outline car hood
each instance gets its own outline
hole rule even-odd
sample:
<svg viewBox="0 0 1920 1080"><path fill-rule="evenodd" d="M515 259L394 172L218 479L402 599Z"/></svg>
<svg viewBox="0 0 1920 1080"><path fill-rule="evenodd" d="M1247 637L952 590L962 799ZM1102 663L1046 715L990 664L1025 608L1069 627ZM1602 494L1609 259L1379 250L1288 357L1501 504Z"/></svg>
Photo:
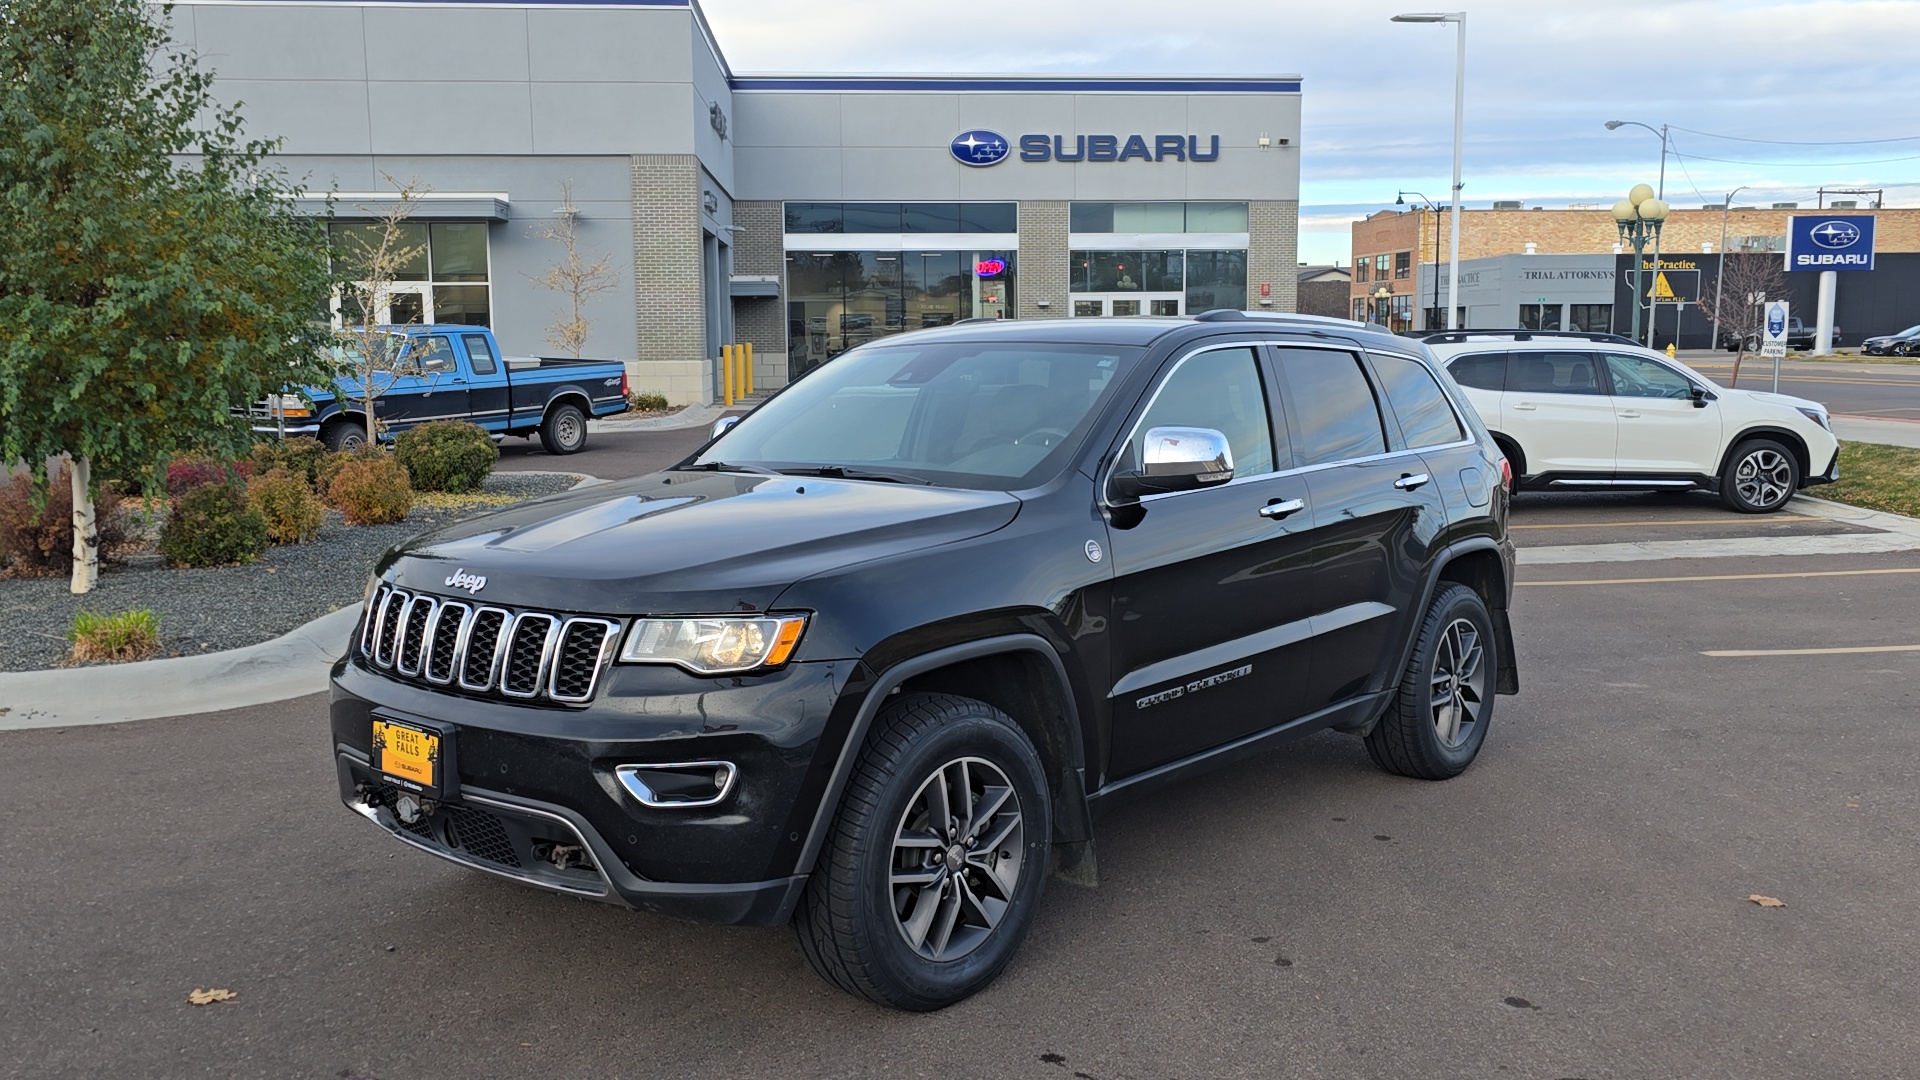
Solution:
<svg viewBox="0 0 1920 1080"><path fill-rule="evenodd" d="M604 614L703 613L765 610L788 585L815 573L981 535L1006 526L1018 512L1020 501L1009 494L880 482L750 474L671 472L581 489L469 519L414 538L392 551L380 569L403 587L445 595L471 594L479 602Z"/></svg>
<svg viewBox="0 0 1920 1080"><path fill-rule="evenodd" d="M1777 393L1737 389L1732 391L1722 390L1722 393L1737 392L1758 403L1782 407L1795 410L1802 408L1810 408L1823 412L1827 412L1826 406L1816 401Z"/></svg>

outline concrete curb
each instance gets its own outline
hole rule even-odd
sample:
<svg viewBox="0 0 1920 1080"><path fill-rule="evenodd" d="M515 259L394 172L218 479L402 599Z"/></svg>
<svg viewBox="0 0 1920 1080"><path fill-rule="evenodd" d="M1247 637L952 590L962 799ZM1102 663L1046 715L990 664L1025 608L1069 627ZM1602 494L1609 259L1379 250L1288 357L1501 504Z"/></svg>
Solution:
<svg viewBox="0 0 1920 1080"><path fill-rule="evenodd" d="M271 703L326 691L331 664L344 653L362 606L357 602L261 644L204 655L138 662L122 665L0 673L0 731L105 724L217 711Z"/></svg>
<svg viewBox="0 0 1920 1080"><path fill-rule="evenodd" d="M728 411L724 405L712 404L690 406L673 415L654 418L630 420L610 419L596 419L589 422L589 432L600 432L680 430L708 426Z"/></svg>
<svg viewBox="0 0 1920 1080"><path fill-rule="evenodd" d="M1518 557L1522 565L1553 565L1731 557L1742 558L1781 556L1872 554L1920 550L1920 519L1797 494L1788 507L1801 513L1877 531L1857 534L1679 540L1650 540L1606 544L1558 545L1519 548Z"/></svg>

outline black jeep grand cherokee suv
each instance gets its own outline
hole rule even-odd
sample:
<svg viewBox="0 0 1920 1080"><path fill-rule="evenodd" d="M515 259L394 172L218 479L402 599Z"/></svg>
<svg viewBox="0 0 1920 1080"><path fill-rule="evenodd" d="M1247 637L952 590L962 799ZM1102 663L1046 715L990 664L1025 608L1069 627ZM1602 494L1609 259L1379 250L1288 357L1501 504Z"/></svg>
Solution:
<svg viewBox="0 0 1920 1080"><path fill-rule="evenodd" d="M673 469L484 515L408 542L381 560L353 650L335 669L330 719L343 800L404 843L476 869L576 895L717 923L792 924L813 967L841 988L902 1009L937 1009L980 989L1005 966L1031 921L1047 871L1094 883L1093 819L1114 800L1325 727L1361 735L1378 765L1405 776L1441 779L1464 771L1484 741L1496 694L1518 689L1507 612L1512 576L1504 461L1473 412L1418 344L1354 322L1222 312L1191 319L968 322L857 347L789 387Z"/></svg>

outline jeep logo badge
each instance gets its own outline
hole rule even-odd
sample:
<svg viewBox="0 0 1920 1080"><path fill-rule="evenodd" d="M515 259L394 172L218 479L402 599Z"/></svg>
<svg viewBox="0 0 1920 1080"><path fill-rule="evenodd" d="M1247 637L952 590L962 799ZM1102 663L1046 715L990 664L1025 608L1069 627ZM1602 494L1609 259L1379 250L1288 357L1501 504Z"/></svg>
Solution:
<svg viewBox="0 0 1920 1080"><path fill-rule="evenodd" d="M464 589L471 594L476 594L485 587L487 579L483 576L470 574L462 569L458 569L445 580L445 585L452 588Z"/></svg>

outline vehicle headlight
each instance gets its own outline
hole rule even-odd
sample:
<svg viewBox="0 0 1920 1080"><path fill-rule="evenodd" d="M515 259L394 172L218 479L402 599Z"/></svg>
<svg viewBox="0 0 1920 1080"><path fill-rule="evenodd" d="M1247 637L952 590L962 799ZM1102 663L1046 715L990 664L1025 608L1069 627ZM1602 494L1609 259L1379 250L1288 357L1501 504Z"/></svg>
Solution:
<svg viewBox="0 0 1920 1080"><path fill-rule="evenodd" d="M793 616L653 618L637 620L628 633L618 660L624 663L670 663L700 674L728 674L778 666L791 657L806 624L806 615Z"/></svg>
<svg viewBox="0 0 1920 1080"><path fill-rule="evenodd" d="M1816 423L1824 429L1831 431L1830 421L1827 413L1818 409L1803 407L1796 407L1797 411Z"/></svg>

